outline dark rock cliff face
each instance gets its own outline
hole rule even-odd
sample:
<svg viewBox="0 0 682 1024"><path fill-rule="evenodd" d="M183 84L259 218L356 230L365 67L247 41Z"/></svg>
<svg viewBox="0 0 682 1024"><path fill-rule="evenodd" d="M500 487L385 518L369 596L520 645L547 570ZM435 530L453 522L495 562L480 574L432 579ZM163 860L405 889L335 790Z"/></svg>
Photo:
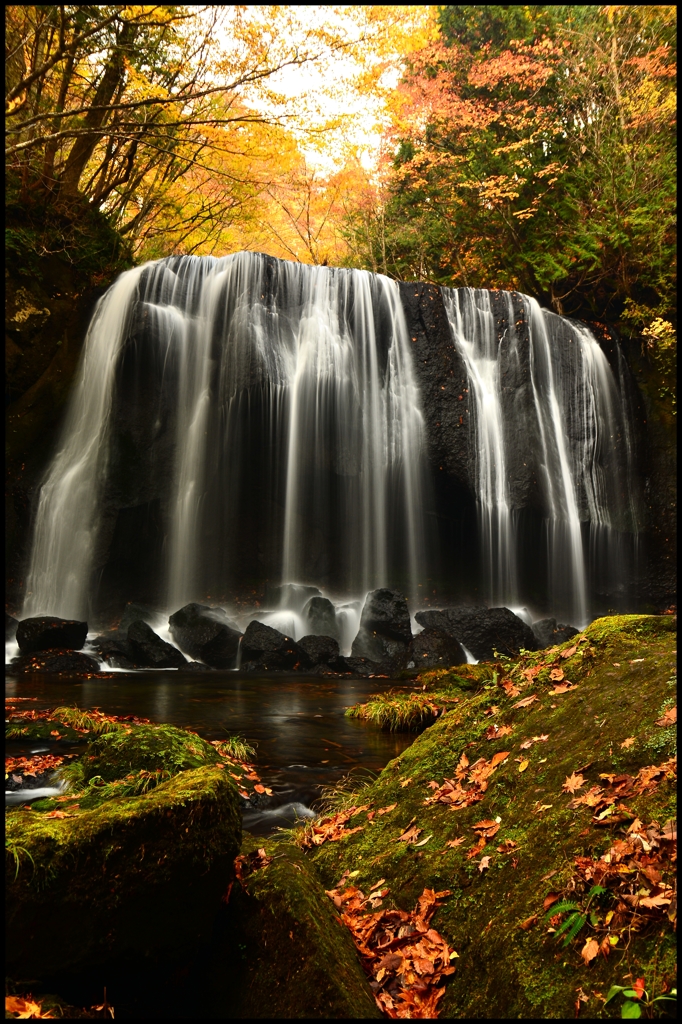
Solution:
<svg viewBox="0 0 682 1024"><path fill-rule="evenodd" d="M474 542L476 511L474 493L471 408L466 369L453 343L440 289L429 284L400 282L401 296L414 352L417 377L420 384L433 486L431 515L440 548L442 578L432 580L436 595L459 601L478 597L477 568L481 561ZM630 442L634 454L632 479L622 481L623 491L634 494L639 531L629 577L625 583L635 605L629 610L660 611L676 602L676 423L671 403L659 400L655 370L639 350L636 342L619 338L614 328L598 323L588 324L597 337L629 406ZM541 451L535 417L531 414L532 400L529 364L529 331L523 302L520 295L492 292L492 307L502 354L502 398L505 421L519 423L518 444L513 439L507 450L511 505L517 514L522 546L536 549L545 501L537 467L527 454ZM524 590L534 592L532 560L523 559ZM509 358L510 339L506 327L511 308L515 327L513 358ZM618 597L606 592L596 595L607 611ZM454 591L446 581L456 578L469 580ZM576 498L584 508L584 494ZM556 330L561 330L561 320L557 317Z"/></svg>
<svg viewBox="0 0 682 1024"><path fill-rule="evenodd" d="M11 612L20 608L32 510L41 478L54 452L91 313L104 288L85 287L76 268L54 256L45 260L40 280L6 270L7 536L7 600ZM400 289L422 398L430 471L427 522L437 554L432 560L437 568L423 601L454 603L480 599L474 482L470 399L466 369L454 345L440 289L430 284L401 282ZM635 343L620 342L625 356L619 358L613 330L599 324L590 324L629 398L635 459L633 487L641 492L635 610L658 611L676 602L676 467L675 418L671 408L657 394L656 374ZM118 378L122 386L111 458L112 521L102 522L102 545L115 556L101 559L101 586L121 591L132 567L148 582L159 577L165 511L153 495L158 491L156 476L171 455L172 439L160 414L150 435L151 424L139 411L152 397L160 409L155 366L144 377L137 362L135 381L149 384L144 401L130 387L125 354ZM508 454L512 505L520 513L520 535L536 545L543 504L536 468L521 456L521 450L537 449L537 440L525 433ZM512 296L517 358L504 361L503 398L509 419L529 423L528 334L521 297ZM240 512L253 520L253 543L243 553L246 573L256 550L260 561L272 562L259 528L259 503ZM492 293L492 303L501 346L510 345L504 328L510 307L506 293ZM154 601L152 591L124 598ZM255 452L263 441L255 432L252 441ZM135 330L127 348L133 354ZM258 463L243 452L245 463Z"/></svg>

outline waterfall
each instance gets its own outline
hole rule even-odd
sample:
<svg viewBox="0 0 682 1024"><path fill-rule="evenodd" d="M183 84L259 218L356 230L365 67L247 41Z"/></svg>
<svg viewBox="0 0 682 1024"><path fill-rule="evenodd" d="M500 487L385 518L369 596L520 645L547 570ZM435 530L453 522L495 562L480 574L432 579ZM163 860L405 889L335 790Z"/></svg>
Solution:
<svg viewBox="0 0 682 1024"><path fill-rule="evenodd" d="M397 283L363 271L301 266L250 252L221 258L173 257L124 273L100 301L92 321L60 446L43 482L37 508L23 615L46 614L80 618L90 615L109 574L122 571L124 554L148 599L172 610L192 600L224 600L254 580L315 584L348 599L362 597L369 589L392 584L414 598L426 561L423 517L424 425ZM117 543L122 554L113 568L107 554Z"/></svg>
<svg viewBox="0 0 682 1024"><path fill-rule="evenodd" d="M518 517L521 506L535 501L542 509L544 536L534 538L535 557L546 562L551 605L580 627L589 621L588 562L609 562L602 574L618 575L618 557L623 555L622 535L637 533L637 513L632 482L633 443L619 357L620 387L602 349L590 329L542 309L534 299L524 296L468 288L442 290L455 345L464 363L469 384L474 471L484 568L485 596L490 603L513 605L520 601L518 564L521 558ZM517 501L520 480L524 480L531 495Z"/></svg>

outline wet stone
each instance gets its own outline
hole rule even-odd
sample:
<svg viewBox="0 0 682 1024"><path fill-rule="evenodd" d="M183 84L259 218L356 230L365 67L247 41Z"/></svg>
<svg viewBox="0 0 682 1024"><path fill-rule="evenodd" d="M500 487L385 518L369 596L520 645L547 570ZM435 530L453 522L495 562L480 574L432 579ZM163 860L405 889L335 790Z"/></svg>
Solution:
<svg viewBox="0 0 682 1024"><path fill-rule="evenodd" d="M20 650L24 655L39 651L45 651L57 648L73 650L80 650L83 646L87 637L88 627L87 623L75 620L69 620L51 616L42 616L29 618L19 621L16 632L16 639Z"/></svg>
<svg viewBox="0 0 682 1024"><path fill-rule="evenodd" d="M11 661L12 671L26 674L43 673L78 675L89 675L99 672L99 663L87 655L72 650L54 649L19 656Z"/></svg>
<svg viewBox="0 0 682 1024"><path fill-rule="evenodd" d="M178 649L167 643L154 632L149 625L139 619L130 625L127 634L128 643L138 664L145 667L166 668L179 668L186 666L186 659Z"/></svg>

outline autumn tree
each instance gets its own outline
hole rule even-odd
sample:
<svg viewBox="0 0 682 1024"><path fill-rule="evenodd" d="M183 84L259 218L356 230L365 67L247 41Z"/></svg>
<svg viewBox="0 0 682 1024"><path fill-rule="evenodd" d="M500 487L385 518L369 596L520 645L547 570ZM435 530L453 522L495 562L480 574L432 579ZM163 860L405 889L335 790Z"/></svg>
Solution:
<svg viewBox="0 0 682 1024"><path fill-rule="evenodd" d="M386 168L382 198L382 233L376 232L363 256L365 265L377 263L379 248L388 253L389 271L397 277L425 277L444 284L520 288L565 312L617 316L630 309L668 316L673 296L675 171L674 140L675 11L666 7L489 7L441 7L441 39L411 56L409 71L394 96L391 127L386 139Z"/></svg>

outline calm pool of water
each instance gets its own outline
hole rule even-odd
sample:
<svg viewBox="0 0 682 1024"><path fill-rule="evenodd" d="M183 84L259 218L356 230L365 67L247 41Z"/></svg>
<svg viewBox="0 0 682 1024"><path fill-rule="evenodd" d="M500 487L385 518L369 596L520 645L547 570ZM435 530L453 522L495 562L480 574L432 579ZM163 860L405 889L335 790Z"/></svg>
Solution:
<svg viewBox="0 0 682 1024"><path fill-rule="evenodd" d="M293 675L244 676L234 672L189 673L161 670L113 674L113 678L63 682L59 677L12 677L10 669L6 684L6 696L37 698L20 704L21 708L45 709L65 704L88 708L97 707L108 714L137 716L192 729L210 741L232 735L242 735L256 750L256 764L263 783L273 790L272 798L262 798L262 805L244 810L244 827L256 835L264 835L309 813L323 786L330 785L347 775L376 774L413 741L414 735L388 733L344 717L344 708L374 693L404 686L391 680L342 678L331 679Z"/></svg>

